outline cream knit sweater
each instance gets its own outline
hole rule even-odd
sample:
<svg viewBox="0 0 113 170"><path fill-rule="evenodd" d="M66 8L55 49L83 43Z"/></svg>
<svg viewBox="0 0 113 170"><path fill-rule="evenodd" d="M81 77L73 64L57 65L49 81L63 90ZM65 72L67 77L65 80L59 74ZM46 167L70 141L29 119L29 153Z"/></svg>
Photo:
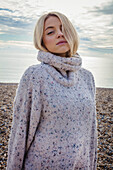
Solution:
<svg viewBox="0 0 113 170"><path fill-rule="evenodd" d="M87 170L96 170L96 151L97 147L96 124L95 99L95 88L94 79L91 73L85 69L81 68L81 59L77 54L73 57L69 58L60 57L47 52L39 51L38 56L38 60L41 61L41 64L29 67L25 72L21 79L16 95L14 103L14 108L13 121L10 140L9 143L8 153L7 170L22 170L20 169L29 170L72 170L76 169Z"/></svg>

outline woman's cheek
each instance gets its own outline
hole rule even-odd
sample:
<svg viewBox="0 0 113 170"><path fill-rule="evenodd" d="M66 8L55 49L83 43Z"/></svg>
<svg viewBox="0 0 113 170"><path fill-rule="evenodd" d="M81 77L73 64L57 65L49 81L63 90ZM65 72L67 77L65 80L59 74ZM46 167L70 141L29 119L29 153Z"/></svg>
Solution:
<svg viewBox="0 0 113 170"><path fill-rule="evenodd" d="M48 37L47 42L49 44L54 42L52 37Z"/></svg>

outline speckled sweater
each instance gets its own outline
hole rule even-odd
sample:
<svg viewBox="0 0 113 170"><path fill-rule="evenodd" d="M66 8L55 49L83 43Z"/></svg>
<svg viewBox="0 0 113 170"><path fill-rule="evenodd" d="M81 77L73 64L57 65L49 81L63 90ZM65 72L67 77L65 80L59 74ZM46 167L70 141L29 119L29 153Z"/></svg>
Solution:
<svg viewBox="0 0 113 170"><path fill-rule="evenodd" d="M78 169L83 170L96 170L96 151L97 147L96 124L95 97L95 88L94 79L91 73L85 69L81 68L81 58L77 55L69 58L57 56L52 54L48 52L39 51L38 55L38 59L42 63L30 67L26 70L21 79L19 84L14 103L14 110L12 127L8 150L7 170L74 170Z"/></svg>

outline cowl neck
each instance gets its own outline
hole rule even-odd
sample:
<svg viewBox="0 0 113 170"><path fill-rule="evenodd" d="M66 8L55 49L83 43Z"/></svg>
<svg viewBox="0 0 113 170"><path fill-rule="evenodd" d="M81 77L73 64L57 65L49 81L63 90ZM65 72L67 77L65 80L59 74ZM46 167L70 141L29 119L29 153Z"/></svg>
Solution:
<svg viewBox="0 0 113 170"><path fill-rule="evenodd" d="M78 70L80 69L82 64L82 60L80 56L77 54L76 54L71 57L63 57L55 55L49 52L39 51L38 54L37 59L45 65L47 71L56 81L65 86L72 86L74 85L76 81L77 75Z"/></svg>

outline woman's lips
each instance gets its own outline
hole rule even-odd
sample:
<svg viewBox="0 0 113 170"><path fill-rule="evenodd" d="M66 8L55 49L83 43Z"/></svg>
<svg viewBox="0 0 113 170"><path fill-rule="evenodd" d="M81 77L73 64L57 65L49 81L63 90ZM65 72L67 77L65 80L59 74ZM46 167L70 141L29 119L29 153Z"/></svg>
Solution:
<svg viewBox="0 0 113 170"><path fill-rule="evenodd" d="M59 41L56 45L64 44L68 42L66 41Z"/></svg>

